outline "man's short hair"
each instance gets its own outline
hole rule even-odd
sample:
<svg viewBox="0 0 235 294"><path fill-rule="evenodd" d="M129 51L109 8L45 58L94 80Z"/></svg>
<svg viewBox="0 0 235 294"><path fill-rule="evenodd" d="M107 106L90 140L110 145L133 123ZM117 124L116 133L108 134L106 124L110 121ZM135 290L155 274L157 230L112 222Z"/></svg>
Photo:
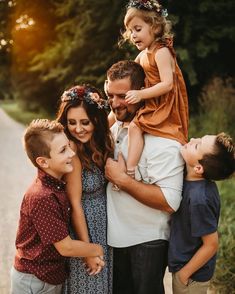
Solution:
<svg viewBox="0 0 235 294"><path fill-rule="evenodd" d="M212 153L205 154L199 162L203 167L204 170L203 177L209 180L222 180L230 177L234 173L235 165L235 159L234 155L235 147L231 137L225 133L221 133L216 136L214 148Z"/></svg>
<svg viewBox="0 0 235 294"><path fill-rule="evenodd" d="M24 147L29 158L33 164L37 167L36 159L41 156L45 157L50 158L50 152L51 150L50 143L53 139L56 134L63 132L64 128L61 123L60 123L56 121L51 121L47 119L36 119L31 122L27 128L25 132L23 140L24 146Z"/></svg>
<svg viewBox="0 0 235 294"><path fill-rule="evenodd" d="M145 74L143 69L141 65L133 61L129 60L123 60L114 64L108 69L107 74L107 78L113 81L126 78L129 77L131 82L131 89L134 90L138 90L145 86L144 82L145 78Z"/></svg>

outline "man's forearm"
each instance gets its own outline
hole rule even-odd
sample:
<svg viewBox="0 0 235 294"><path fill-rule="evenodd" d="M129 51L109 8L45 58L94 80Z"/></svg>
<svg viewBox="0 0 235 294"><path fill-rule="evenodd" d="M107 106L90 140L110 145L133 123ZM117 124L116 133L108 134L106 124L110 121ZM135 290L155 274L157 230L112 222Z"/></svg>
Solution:
<svg viewBox="0 0 235 294"><path fill-rule="evenodd" d="M160 188L160 187L157 186L153 184L146 184L142 182L139 182L133 179L129 176L123 173L122 173L118 179L117 179L116 183L120 189L126 192L132 196L134 198L143 204L155 209L156 209L170 213L173 213L174 211L169 205L166 200Z"/></svg>

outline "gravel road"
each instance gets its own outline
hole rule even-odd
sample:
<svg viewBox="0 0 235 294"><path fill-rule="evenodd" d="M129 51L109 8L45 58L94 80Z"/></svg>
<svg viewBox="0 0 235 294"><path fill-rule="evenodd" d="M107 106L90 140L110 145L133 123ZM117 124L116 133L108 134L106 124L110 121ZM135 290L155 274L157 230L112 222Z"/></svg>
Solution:
<svg viewBox="0 0 235 294"><path fill-rule="evenodd" d="M20 206L25 190L34 178L36 173L34 168L25 155L21 142L24 129L24 126L16 122L7 116L4 111L0 108L0 152L1 156L0 175L0 239L1 237L0 246L0 294L9 294L10 284L10 269L12 265L15 251L15 238ZM171 287L171 278L168 272L165 277L165 282L166 294L172 294Z"/></svg>
<svg viewBox="0 0 235 294"><path fill-rule="evenodd" d="M35 170L26 157L22 145L21 140L24 128L21 124L17 123L6 115L0 107L0 152L1 156L0 175L0 234L1 238L0 245L0 294L9 294L10 282L10 270L13 260L15 249L14 244L17 225L19 214L19 208L25 190L35 176Z"/></svg>

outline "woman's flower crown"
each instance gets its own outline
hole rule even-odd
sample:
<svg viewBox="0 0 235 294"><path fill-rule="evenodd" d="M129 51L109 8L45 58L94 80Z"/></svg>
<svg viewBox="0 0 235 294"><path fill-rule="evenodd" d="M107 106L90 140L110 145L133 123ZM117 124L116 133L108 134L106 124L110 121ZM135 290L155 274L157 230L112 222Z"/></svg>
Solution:
<svg viewBox="0 0 235 294"><path fill-rule="evenodd" d="M96 92L92 92L91 89L87 88L83 86L76 86L64 92L61 97L61 101L63 102L79 100L82 101L84 100L85 101L89 104L93 104L97 106L98 109L108 108L108 101L101 98L99 94Z"/></svg>
<svg viewBox="0 0 235 294"><path fill-rule="evenodd" d="M160 16L167 17L168 15L167 9L163 9L162 5L159 4L158 1L154 0L131 0L127 5L127 9L132 7L135 8L149 11L153 11L160 15Z"/></svg>

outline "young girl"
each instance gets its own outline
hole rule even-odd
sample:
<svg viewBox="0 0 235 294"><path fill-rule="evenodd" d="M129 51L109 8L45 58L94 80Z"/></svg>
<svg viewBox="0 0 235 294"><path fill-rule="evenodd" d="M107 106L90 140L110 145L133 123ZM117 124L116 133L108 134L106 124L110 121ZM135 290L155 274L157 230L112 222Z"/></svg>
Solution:
<svg viewBox="0 0 235 294"><path fill-rule="evenodd" d="M188 130L188 101L186 89L183 77L180 69L177 63L175 53L173 47L172 35L170 32L170 22L166 20L167 13L157 1L153 0L146 1L142 0L133 0L128 3L126 15L124 19L125 31L123 35L124 40L129 40L141 51L135 61L139 63L144 69L146 76L146 89L128 91L126 95L126 102L132 104L144 101L144 106L140 109L129 128L129 140L127 166L127 173L134 178L135 170L141 155L144 143L143 136L143 132L162 137L176 140L183 144L187 142Z"/></svg>

